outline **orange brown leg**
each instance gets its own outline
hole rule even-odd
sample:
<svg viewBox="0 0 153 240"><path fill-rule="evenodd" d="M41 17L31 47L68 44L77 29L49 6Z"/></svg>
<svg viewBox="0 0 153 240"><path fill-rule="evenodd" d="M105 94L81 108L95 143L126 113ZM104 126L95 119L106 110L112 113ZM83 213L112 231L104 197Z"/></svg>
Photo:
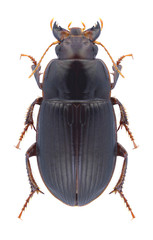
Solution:
<svg viewBox="0 0 153 240"><path fill-rule="evenodd" d="M42 83L40 82L40 78L41 72L40 74L41 67L40 65L36 71L35 70L34 76L36 81L39 88L42 89ZM32 56L25 54L21 54L20 58L21 57L24 57L22 56L26 57L30 58L30 59L33 63L33 65L31 67L33 72L37 66L37 62Z"/></svg>
<svg viewBox="0 0 153 240"><path fill-rule="evenodd" d="M38 98L37 98L30 106L26 115L26 119L24 125L25 123L25 127L23 131L20 136L18 144L16 145L16 149L17 147L19 150L20 144L25 134L29 127L30 126L34 128L36 130L34 126L33 119L33 113L34 107L36 104L41 105L42 99L42 97Z"/></svg>
<svg viewBox="0 0 153 240"><path fill-rule="evenodd" d="M26 155L26 167L28 175L29 183L30 183L31 191L19 215L18 218L21 218L23 212L27 206L27 205L35 192L39 193L38 192L44 193L42 192L41 192L37 184L34 179L32 172L30 163L29 158L33 156L37 156L36 143L35 143L27 150Z"/></svg>
<svg viewBox="0 0 153 240"><path fill-rule="evenodd" d="M119 130L121 126L121 129L123 125L124 126L126 130L127 131L129 136L130 136L131 141L133 142L134 148L137 148L137 146L134 140L134 138L131 131L130 130L128 126L129 122L128 121L127 113L126 113L125 109L118 99L112 97L111 100L113 105L117 104L119 107L121 116L120 121L120 123L118 129Z"/></svg>
<svg viewBox="0 0 153 240"><path fill-rule="evenodd" d="M111 89L113 89L114 88L116 84L120 74L119 73L114 66L113 64L113 68L112 66L114 72L112 73L113 75L113 79L114 77L113 82L111 85ZM122 55L124 56L120 57L116 63L116 65L119 70L120 72L122 68L122 65L120 64L123 59L128 56L134 57L133 56L132 54L128 54L126 55Z"/></svg>
<svg viewBox="0 0 153 240"><path fill-rule="evenodd" d="M124 201L127 207L131 213L132 217L135 218L135 216L127 200L124 195L122 190L125 178L127 167L128 159L128 155L126 151L122 146L121 144L117 143L117 156L125 157L124 158L124 160L122 169L120 177L115 187L114 188L114 189L110 194L114 192L116 193L117 191L120 195L122 199L123 198Z"/></svg>

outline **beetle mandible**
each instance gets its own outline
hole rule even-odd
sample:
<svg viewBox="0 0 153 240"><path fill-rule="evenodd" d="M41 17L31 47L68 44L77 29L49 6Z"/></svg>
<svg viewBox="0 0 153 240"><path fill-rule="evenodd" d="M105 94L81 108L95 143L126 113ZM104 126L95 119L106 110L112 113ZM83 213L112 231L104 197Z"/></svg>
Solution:
<svg viewBox="0 0 153 240"><path fill-rule="evenodd" d="M30 106L26 116L25 127L20 137L16 147L18 148L27 129L31 126L36 130L36 142L26 151L26 167L31 188L31 192L24 205L19 215L20 218L28 203L35 192L41 192L33 176L29 158L36 155L39 169L42 178L49 191L58 199L71 206L82 206L88 204L99 196L106 188L110 181L113 174L116 162L116 157L120 156L124 158L121 174L117 183L112 192L118 192L123 199L132 215L133 219L135 217L129 204L122 191L124 181L127 167L128 155L126 150L117 141L117 132L120 127L124 126L134 144L134 148L137 148L132 134L128 126L128 120L127 115L123 106L118 99L111 97L111 91L116 85L119 75L123 76L121 72L122 67L120 63L125 56L132 56L132 54L124 55L115 63L113 59L104 45L96 40L100 35L103 25L102 19L91 28L86 30L83 22L83 28L74 27L70 28L71 22L68 26L68 30L58 26L56 22L51 21L50 25L54 36L57 40L50 45L46 50L38 63L34 58L29 55L21 54L30 58L33 62L32 69L33 71L30 77L34 74L38 86L42 91L42 97L36 99ZM44 56L51 46L57 44L55 50L58 58L50 61L45 70L43 77L43 81L40 80L40 64ZM95 58L98 51L97 45L101 45L105 50L113 62L113 78L111 81L109 72L107 67L103 61ZM36 129L33 120L33 109L36 104L40 105ZM113 107L116 103L119 107L120 111L120 123L117 130L116 119Z"/></svg>

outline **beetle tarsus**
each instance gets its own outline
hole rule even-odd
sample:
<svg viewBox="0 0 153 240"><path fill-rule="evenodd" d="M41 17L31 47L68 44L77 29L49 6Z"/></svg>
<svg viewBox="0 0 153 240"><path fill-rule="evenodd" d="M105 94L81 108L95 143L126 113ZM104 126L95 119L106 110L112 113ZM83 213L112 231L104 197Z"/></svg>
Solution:
<svg viewBox="0 0 153 240"><path fill-rule="evenodd" d="M128 55L124 55L118 59L117 64L116 62L117 66L118 66L123 59L124 58L128 56L129 56L133 58L133 54L126 54Z"/></svg>
<svg viewBox="0 0 153 240"><path fill-rule="evenodd" d="M121 199L122 197L124 201L126 205L126 206L130 212L132 216L132 218L135 218L135 216L129 204L122 191L118 191L121 197Z"/></svg>
<svg viewBox="0 0 153 240"><path fill-rule="evenodd" d="M130 138L133 143L134 147L134 149L138 148L138 147L135 142L134 139L134 138L132 134L132 133L129 128L126 124L123 124L123 125L125 128Z"/></svg>
<svg viewBox="0 0 153 240"><path fill-rule="evenodd" d="M19 146L20 148L20 144L26 132L31 124L27 124L24 129L20 136L19 141L15 147L18 149L20 149Z"/></svg>
<svg viewBox="0 0 153 240"><path fill-rule="evenodd" d="M126 151L121 144L117 143L117 156L125 157L124 158L124 160L122 169L120 177L115 187L114 186L114 190L110 192L110 194L114 192L116 193L117 191L123 199L127 207L131 213L132 217L135 218L135 215L134 215L130 206L127 200L124 195L122 190L125 178L127 168L128 156L127 152Z"/></svg>
<svg viewBox="0 0 153 240"><path fill-rule="evenodd" d="M37 61L31 56L26 54L21 54L20 56L20 60L22 56L24 56L29 57L35 66L37 65Z"/></svg>
<svg viewBox="0 0 153 240"><path fill-rule="evenodd" d="M129 204L122 191L118 190L116 187L111 193L110 191L110 194L114 192L116 195L117 191L120 195L122 199L123 197L124 203L125 201L126 206L130 212L132 216L132 218L135 218L135 216Z"/></svg>
<svg viewBox="0 0 153 240"><path fill-rule="evenodd" d="M36 191L38 195L39 191L40 193L45 194L41 191L40 190L39 188L36 189L32 190L29 195L27 199L26 200L26 201L19 215L18 216L18 217L20 220L23 213L23 210L24 212L30 200L33 196Z"/></svg>
<svg viewBox="0 0 153 240"><path fill-rule="evenodd" d="M114 66L113 64L113 68L112 66L114 72L113 76L114 75L113 83L111 83L111 88L112 90L115 86L119 77L119 73L115 67ZM116 63L117 68L121 71L122 67L122 65L120 64L123 59L124 58L128 56L131 56L133 59L133 55L132 54L128 54L126 55L122 55L124 56L120 57Z"/></svg>
<svg viewBox="0 0 153 240"><path fill-rule="evenodd" d="M19 219L21 219L22 214L25 209L27 206L27 205L32 197L34 193L35 192L31 192L27 199L26 200L26 201L19 215L18 216Z"/></svg>
<svg viewBox="0 0 153 240"><path fill-rule="evenodd" d="M20 58L23 56L29 57L33 63L32 67L31 65L32 71L34 71L36 67L37 67L37 69L34 74L34 76L38 85L39 88L42 89L42 83L40 83L40 77L41 73L40 72L41 67L40 64L38 68L37 66L37 61L31 56L30 55L22 54L21 53Z"/></svg>

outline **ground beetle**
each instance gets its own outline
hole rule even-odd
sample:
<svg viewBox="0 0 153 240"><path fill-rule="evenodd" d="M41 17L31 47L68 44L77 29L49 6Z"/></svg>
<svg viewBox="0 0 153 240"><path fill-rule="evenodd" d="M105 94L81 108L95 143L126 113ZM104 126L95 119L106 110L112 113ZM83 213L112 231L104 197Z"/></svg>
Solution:
<svg viewBox="0 0 153 240"><path fill-rule="evenodd" d="M42 97L36 99L30 106L26 116L25 127L20 137L16 147L18 148L23 137L29 126L32 126L36 131L36 142L26 151L26 167L31 188L31 192L24 205L18 218L20 218L30 199L35 192L41 192L32 174L29 158L36 155L41 176L48 190L57 198L63 202L71 206L82 206L88 204L99 196L105 189L110 181L114 171L117 156L123 157L124 161L120 177L113 191L111 192L118 192L123 199L131 213L133 218L135 217L122 191L127 165L128 155L126 151L117 141L117 131L120 127L124 126L134 144L134 148L137 147L131 132L129 129L127 115L123 106L118 99L111 97L111 90L115 87L119 74L123 77L122 73L120 72L122 67L120 63L123 58L133 54L124 55L115 63L108 51L100 42L96 41L100 34L103 26L102 19L91 28L85 31L85 24L83 23L83 28L70 28L71 22L68 26L68 30L62 28L55 22L51 21L50 26L57 41L53 42L45 51L38 64L33 57L23 54L20 56L28 56L33 62L32 69L33 71L30 77L34 74L38 86L42 91ZM50 61L47 66L43 76L43 82L40 81L40 64L44 56L51 46L57 44L55 50L58 58ZM95 58L97 54L98 50L97 44L101 45L105 50L113 62L113 81L111 82L110 75L107 67L103 61ZM121 116L119 126L117 130L116 120L113 107L116 103L119 107ZM33 122L33 109L36 104L40 106L36 129Z"/></svg>

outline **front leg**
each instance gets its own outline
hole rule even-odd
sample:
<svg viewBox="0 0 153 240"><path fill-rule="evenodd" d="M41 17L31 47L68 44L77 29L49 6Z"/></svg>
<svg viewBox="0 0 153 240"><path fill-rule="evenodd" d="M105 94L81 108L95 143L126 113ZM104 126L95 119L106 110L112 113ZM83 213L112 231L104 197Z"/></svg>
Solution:
<svg viewBox="0 0 153 240"><path fill-rule="evenodd" d="M40 83L40 78L41 72L40 74L41 67L40 65L34 74L35 79L39 88L42 89L42 83ZM33 71L34 71L37 65L33 65L31 66L32 70Z"/></svg>
<svg viewBox="0 0 153 240"><path fill-rule="evenodd" d="M41 105L43 98L41 97L39 98L37 98L30 106L26 115L26 119L24 125L25 123L25 127L23 131L20 136L18 144L16 146L16 148L20 149L19 148L20 144L25 134L29 127L30 126L34 128L36 130L33 123L33 113L34 107L36 104Z"/></svg>
<svg viewBox="0 0 153 240"><path fill-rule="evenodd" d="M112 76L113 74L113 83L111 83L111 89L113 89L114 88L116 84L120 74L119 73L115 68L116 67L112 66L113 71ZM122 67L122 65L118 64L119 65L116 64L119 70L121 71Z"/></svg>
<svg viewBox="0 0 153 240"><path fill-rule="evenodd" d="M111 89L113 89L114 88L116 84L120 74L119 73L115 68L113 65L112 70L113 68L113 74L112 72L113 76L113 83L111 83ZM120 64L123 59L124 58L128 56L134 57L133 56L132 54L127 54L129 55L124 55L118 59L118 62L117 60L116 65L121 72L122 66L121 64Z"/></svg>
<svg viewBox="0 0 153 240"><path fill-rule="evenodd" d="M36 81L39 88L42 89L42 83L40 82L40 78L41 72L40 74L41 67L40 65L36 71L35 70L34 76ZM33 64L31 67L33 72L37 66L37 62L32 56L24 54L21 54L21 58L23 56L29 57L33 63Z"/></svg>

